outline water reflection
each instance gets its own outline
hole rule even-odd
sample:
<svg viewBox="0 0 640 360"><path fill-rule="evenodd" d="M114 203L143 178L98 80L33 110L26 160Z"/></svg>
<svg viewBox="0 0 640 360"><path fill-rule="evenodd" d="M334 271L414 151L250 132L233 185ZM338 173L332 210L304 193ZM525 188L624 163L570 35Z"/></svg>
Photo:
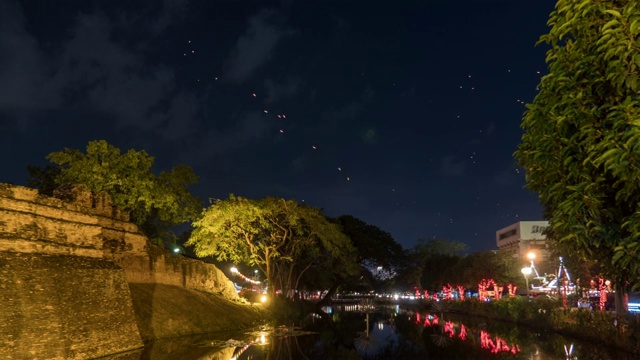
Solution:
<svg viewBox="0 0 640 360"><path fill-rule="evenodd" d="M304 359L526 359L532 360L553 359L571 360L606 359L624 360L633 358L630 354L613 351L601 345L567 338L554 334L536 332L510 324L495 322L487 319L436 314L423 311L404 310L397 306L379 308L372 306L345 305L325 308L325 312L330 316L331 322L318 316L311 316L299 327L262 328L252 332L215 334L156 341L140 352L120 355L111 359L126 360L211 359L216 360Z"/></svg>

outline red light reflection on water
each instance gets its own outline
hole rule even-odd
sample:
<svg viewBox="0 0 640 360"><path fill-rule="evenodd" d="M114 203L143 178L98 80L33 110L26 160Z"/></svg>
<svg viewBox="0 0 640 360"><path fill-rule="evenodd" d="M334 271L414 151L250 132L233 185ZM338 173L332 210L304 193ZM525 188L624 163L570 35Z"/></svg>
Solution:
<svg viewBox="0 0 640 360"><path fill-rule="evenodd" d="M521 351L517 344L510 345L504 340L497 336L493 339L490 334L483 330L480 330L480 343L482 348L490 351L495 354L495 353L506 352L516 354ZM437 315L424 314L425 321L421 323L421 317L419 313L416 313L415 324L421 324L425 327L438 325L439 321ZM445 321L443 328L443 332L451 338L456 336L456 325L451 321ZM464 324L460 324L459 329L457 333L457 337L463 340L467 340L467 329Z"/></svg>
<svg viewBox="0 0 640 360"><path fill-rule="evenodd" d="M496 336L494 341L489 334L485 331L480 331L481 347L485 349L489 350L493 353L506 352L511 352L512 354L516 354L520 352L520 347L516 344L509 346L505 341L500 338Z"/></svg>

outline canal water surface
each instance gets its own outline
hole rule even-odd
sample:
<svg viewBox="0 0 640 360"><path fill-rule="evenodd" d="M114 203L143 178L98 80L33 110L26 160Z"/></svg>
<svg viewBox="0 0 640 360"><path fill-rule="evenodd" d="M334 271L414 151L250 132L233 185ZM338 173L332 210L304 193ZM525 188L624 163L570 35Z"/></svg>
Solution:
<svg viewBox="0 0 640 360"><path fill-rule="evenodd" d="M260 328L245 332L203 335L157 341L145 347L141 352L125 354L117 358L123 360L218 359L222 360L301 359L529 359L575 359L620 360L635 359L631 354L614 350L601 343L595 343L544 332L538 332L511 324L492 321L488 319L406 310L396 306L383 308L367 313L361 311L356 304L324 308L333 321L328 321L315 317L309 317L304 323L293 326L273 328Z"/></svg>

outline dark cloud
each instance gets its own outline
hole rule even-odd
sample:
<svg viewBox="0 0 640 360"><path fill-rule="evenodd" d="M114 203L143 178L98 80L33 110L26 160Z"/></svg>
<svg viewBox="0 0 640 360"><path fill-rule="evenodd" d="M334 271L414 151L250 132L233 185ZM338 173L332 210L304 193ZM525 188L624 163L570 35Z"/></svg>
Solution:
<svg viewBox="0 0 640 360"><path fill-rule="evenodd" d="M39 110L47 109L58 106L62 100L59 93L50 89L53 85L50 81L51 70L47 65L47 60L41 50L37 39L26 31L26 20L21 10L15 2L3 1L0 5L0 113L16 115Z"/></svg>
<svg viewBox="0 0 640 360"><path fill-rule="evenodd" d="M466 164L462 161L457 161L453 155L448 155L440 159L440 174L444 176L460 176L464 175L466 168Z"/></svg>
<svg viewBox="0 0 640 360"><path fill-rule="evenodd" d="M64 106L88 109L111 117L114 125L118 127L132 127L155 133L171 131L172 137L188 134L194 117L198 114L198 104L193 94L178 88L173 69L161 64L150 65L142 52L135 47L116 41L115 32L134 32L135 28L121 28L104 13L79 14L69 30L70 37L58 46L59 52L48 53L41 50L36 38L28 33L24 16L19 8L2 3L2 30L0 34L0 111L11 114L55 109ZM173 4L170 9L185 2L167 2Z"/></svg>
<svg viewBox="0 0 640 360"><path fill-rule="evenodd" d="M214 127L199 135L195 135L190 141L191 144L189 149L185 149L186 153L186 157L192 159L191 162L197 160L206 162L215 156L234 151L244 147L254 146L265 138L267 134L274 132L273 123L266 120L263 113L259 111L248 111L238 115L236 120L230 119L231 126L225 129L221 129Z"/></svg>
<svg viewBox="0 0 640 360"><path fill-rule="evenodd" d="M236 83L241 83L248 79L257 69L265 64L271 57L272 53L281 39L294 33L292 30L279 24L281 22L281 15L273 10L266 9L261 11L257 14L249 18L246 33L239 38L226 62L225 80Z"/></svg>
<svg viewBox="0 0 640 360"><path fill-rule="evenodd" d="M267 96L265 102L272 104L278 101L286 99L293 97L297 93L300 88L301 84L301 80L298 78L288 78L280 83L276 81L271 79L266 79L264 83L265 90Z"/></svg>
<svg viewBox="0 0 640 360"><path fill-rule="evenodd" d="M189 0L164 0L162 6L162 10L156 21L151 25L151 29L153 33L158 34L164 31L170 25L175 22L183 20L185 16Z"/></svg>

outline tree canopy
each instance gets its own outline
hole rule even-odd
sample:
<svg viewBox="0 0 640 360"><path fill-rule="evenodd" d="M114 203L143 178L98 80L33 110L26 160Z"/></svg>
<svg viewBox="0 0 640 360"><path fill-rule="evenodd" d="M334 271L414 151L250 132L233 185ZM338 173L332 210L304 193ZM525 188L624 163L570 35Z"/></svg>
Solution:
<svg viewBox="0 0 640 360"><path fill-rule="evenodd" d="M528 105L521 125L525 131L516 154L519 164L526 169L527 186L538 194L550 223L549 234L563 248L577 252L584 257L597 259L606 264L608 274L621 287L628 280L637 281L640 267L640 156L640 3L632 1L605 0L596 2L585 0L559 0L549 19L550 31L539 39L550 46L546 58L550 72L541 79L538 93L532 104Z"/></svg>
<svg viewBox="0 0 640 360"><path fill-rule="evenodd" d="M404 254L402 246L394 240L391 234L373 225L367 223L362 220L350 215L342 215L335 220L341 225L343 231L350 239L357 251L357 261L373 267L382 266L388 270L396 266Z"/></svg>
<svg viewBox="0 0 640 360"><path fill-rule="evenodd" d="M269 285L269 290L272 294L278 286L285 294L290 295L290 290L295 290L306 272L313 268L322 269L323 275L335 274L339 271L352 272L357 271L357 264L353 261L355 252L348 237L343 233L338 225L329 221L319 209L298 204L293 200L269 197L261 200L253 200L232 195L227 200L218 200L203 212L202 217L193 223L194 229L186 245L194 246L197 257L214 256L220 261L230 261L256 266L265 274ZM329 269L326 264L333 264Z"/></svg>
<svg viewBox="0 0 640 360"><path fill-rule="evenodd" d="M94 193L105 192L109 194L114 204L123 210L131 212L131 218L150 238L161 237L168 231L168 227L194 219L202 208L201 201L188 192L188 187L197 182L198 178L190 167L182 165L174 167L171 171L156 175L151 171L155 159L144 151L131 150L123 153L116 147L103 140L89 142L84 153L80 150L67 148L61 151L51 153L46 158L56 165L43 168L28 167L31 174L30 183L41 186L46 192L52 189L51 178L56 186L71 184L86 184Z"/></svg>

